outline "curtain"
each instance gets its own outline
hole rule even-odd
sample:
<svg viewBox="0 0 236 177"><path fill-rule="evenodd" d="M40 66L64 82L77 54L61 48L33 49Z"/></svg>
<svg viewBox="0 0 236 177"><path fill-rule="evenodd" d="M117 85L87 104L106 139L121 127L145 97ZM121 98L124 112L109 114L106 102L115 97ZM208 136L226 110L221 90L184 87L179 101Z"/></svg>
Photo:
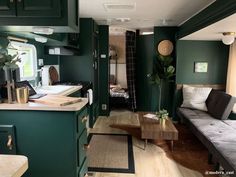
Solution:
<svg viewBox="0 0 236 177"><path fill-rule="evenodd" d="M236 97L236 68L235 70L236 66L236 42L234 42L230 47L229 59L228 66L227 79L226 92L231 95L235 97ZM236 112L236 104L233 109L234 112Z"/></svg>
<svg viewBox="0 0 236 177"><path fill-rule="evenodd" d="M137 106L136 97L135 78L135 71L136 53L136 33L131 31L127 31L126 34L126 65L127 79L127 83L129 95L129 102L130 108L134 111L136 111Z"/></svg>

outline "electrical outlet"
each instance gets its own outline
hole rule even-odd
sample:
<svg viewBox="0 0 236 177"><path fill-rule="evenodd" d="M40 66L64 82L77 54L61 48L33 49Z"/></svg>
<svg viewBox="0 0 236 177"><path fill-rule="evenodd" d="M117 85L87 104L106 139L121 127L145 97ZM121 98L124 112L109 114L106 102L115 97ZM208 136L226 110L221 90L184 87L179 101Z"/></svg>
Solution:
<svg viewBox="0 0 236 177"><path fill-rule="evenodd" d="M103 59L106 59L106 54L101 54L101 56L99 56Z"/></svg>
<svg viewBox="0 0 236 177"><path fill-rule="evenodd" d="M107 105L106 104L102 104L102 110L107 110Z"/></svg>
<svg viewBox="0 0 236 177"><path fill-rule="evenodd" d="M41 66L45 65L44 64L44 60L43 59L39 59L38 61L38 65Z"/></svg>

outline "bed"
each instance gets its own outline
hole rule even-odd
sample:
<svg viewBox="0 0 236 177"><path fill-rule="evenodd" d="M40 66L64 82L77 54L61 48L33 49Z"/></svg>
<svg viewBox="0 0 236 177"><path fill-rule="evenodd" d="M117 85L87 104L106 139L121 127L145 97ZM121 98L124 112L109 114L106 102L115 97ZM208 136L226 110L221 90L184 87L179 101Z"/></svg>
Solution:
<svg viewBox="0 0 236 177"><path fill-rule="evenodd" d="M110 84L110 104L111 108L128 108L129 99L129 95L127 91L128 90L123 88L119 85L116 85Z"/></svg>

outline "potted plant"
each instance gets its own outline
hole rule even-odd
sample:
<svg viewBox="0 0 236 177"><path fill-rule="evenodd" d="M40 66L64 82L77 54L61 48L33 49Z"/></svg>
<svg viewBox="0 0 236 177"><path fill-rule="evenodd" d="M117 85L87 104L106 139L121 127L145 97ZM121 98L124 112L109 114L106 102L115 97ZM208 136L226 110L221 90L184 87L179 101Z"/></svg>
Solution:
<svg viewBox="0 0 236 177"><path fill-rule="evenodd" d="M159 54L158 53L156 60L155 59L154 64L153 73L149 74L148 74L151 84L159 86L158 87L159 92L158 103L158 108L156 113L158 118L161 120L167 119L169 114L168 111L165 109L161 109L162 91L164 81L165 82L172 82L175 75L175 68L172 64L173 62L173 58L170 56L163 56Z"/></svg>
<svg viewBox="0 0 236 177"><path fill-rule="evenodd" d="M0 86L5 84L7 81L12 82L13 78L13 72L17 69L19 68L17 64L17 62L21 62L20 56L24 54L25 53L21 54L17 53L18 54L12 55L8 54L8 50L7 49L10 43L10 41L8 39L4 38L0 38L1 43L0 48Z"/></svg>

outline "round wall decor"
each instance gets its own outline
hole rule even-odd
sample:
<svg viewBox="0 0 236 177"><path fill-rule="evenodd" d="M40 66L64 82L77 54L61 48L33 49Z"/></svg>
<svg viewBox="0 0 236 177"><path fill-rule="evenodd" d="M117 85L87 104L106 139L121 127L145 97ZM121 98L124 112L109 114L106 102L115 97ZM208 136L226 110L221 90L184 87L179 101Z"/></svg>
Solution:
<svg viewBox="0 0 236 177"><path fill-rule="evenodd" d="M174 48L173 43L169 40L163 40L158 44L157 49L157 50L161 55L166 56L170 55L173 51Z"/></svg>

